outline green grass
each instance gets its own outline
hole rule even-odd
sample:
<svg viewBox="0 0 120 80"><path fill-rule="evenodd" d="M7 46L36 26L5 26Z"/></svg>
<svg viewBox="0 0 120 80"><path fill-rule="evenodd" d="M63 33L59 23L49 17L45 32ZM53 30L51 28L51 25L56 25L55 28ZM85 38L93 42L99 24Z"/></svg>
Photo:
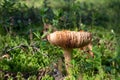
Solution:
<svg viewBox="0 0 120 80"><path fill-rule="evenodd" d="M0 50L0 55L8 54L10 55L10 59L6 59L6 58L0 60L0 69L4 69L3 70L17 73L20 72L21 74L26 73L31 73L29 76L30 79L34 78L34 80L37 76L37 72L41 69L48 67L52 70L50 71L54 70L54 63L58 63L57 62L58 59L63 57L63 52L61 48L54 46L50 44L46 41L41 40L40 38L40 34L36 32L33 34L34 36L32 43L27 39L23 38L19 36L15 36L15 37L9 35L3 36L2 35L0 41L1 45ZM81 75L83 80L111 80L109 79L115 80L120 78L120 74L119 71L120 71L119 67L120 67L119 63L119 59L117 54L116 39L116 34L110 31L102 29L103 28L95 28L91 30L90 30L93 34L93 51L95 56L94 60L93 58L86 58L87 54L83 53L83 52L76 49L74 49L72 58L73 56L72 62L73 68L71 72L71 74L72 80L77 80ZM48 80L53 80L53 76L46 74L47 75L43 76L43 80L50 79ZM64 63L63 61L63 65L64 67ZM63 71L64 72L65 72L64 68Z"/></svg>

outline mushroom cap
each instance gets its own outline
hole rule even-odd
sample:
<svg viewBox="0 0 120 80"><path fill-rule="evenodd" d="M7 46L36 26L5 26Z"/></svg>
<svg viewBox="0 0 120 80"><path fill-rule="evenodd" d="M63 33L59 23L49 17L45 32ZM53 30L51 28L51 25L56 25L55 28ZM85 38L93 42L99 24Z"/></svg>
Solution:
<svg viewBox="0 0 120 80"><path fill-rule="evenodd" d="M78 48L83 47L87 45L91 42L92 38L92 34L88 32L80 31L79 32L75 31L56 31L52 33L47 36L48 41L52 44L58 46L62 47L63 48Z"/></svg>

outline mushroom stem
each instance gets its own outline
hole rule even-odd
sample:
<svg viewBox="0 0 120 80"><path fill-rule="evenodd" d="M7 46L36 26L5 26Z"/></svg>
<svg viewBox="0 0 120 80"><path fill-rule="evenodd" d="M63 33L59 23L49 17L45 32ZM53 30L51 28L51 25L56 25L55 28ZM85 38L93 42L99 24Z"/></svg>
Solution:
<svg viewBox="0 0 120 80"><path fill-rule="evenodd" d="M72 66L71 65L71 55L72 49L64 49L64 55L65 65L67 73L67 75L70 75L70 71Z"/></svg>

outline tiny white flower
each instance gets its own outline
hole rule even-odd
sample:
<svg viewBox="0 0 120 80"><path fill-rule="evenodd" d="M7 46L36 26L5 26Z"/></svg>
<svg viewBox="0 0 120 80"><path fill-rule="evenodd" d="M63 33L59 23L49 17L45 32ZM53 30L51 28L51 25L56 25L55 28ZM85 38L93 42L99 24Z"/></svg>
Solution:
<svg viewBox="0 0 120 80"><path fill-rule="evenodd" d="M111 28L111 33L115 34L114 33L114 30L112 29Z"/></svg>

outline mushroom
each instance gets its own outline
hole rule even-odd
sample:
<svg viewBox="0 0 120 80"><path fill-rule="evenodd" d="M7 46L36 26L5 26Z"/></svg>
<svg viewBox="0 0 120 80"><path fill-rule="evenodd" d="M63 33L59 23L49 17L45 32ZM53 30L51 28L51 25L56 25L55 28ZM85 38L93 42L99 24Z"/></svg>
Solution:
<svg viewBox="0 0 120 80"><path fill-rule="evenodd" d="M89 50L89 54L93 57L94 56L92 50L92 46L91 42L92 38L92 34L90 32L78 31L80 32L75 31L71 31L65 30L63 31L56 31L52 33L47 36L48 41L52 44L60 47L63 48L64 52L65 65L68 76L70 73L70 71L68 70L70 70L72 65L70 64L71 60L71 53L74 48L80 48L85 49L87 46Z"/></svg>

